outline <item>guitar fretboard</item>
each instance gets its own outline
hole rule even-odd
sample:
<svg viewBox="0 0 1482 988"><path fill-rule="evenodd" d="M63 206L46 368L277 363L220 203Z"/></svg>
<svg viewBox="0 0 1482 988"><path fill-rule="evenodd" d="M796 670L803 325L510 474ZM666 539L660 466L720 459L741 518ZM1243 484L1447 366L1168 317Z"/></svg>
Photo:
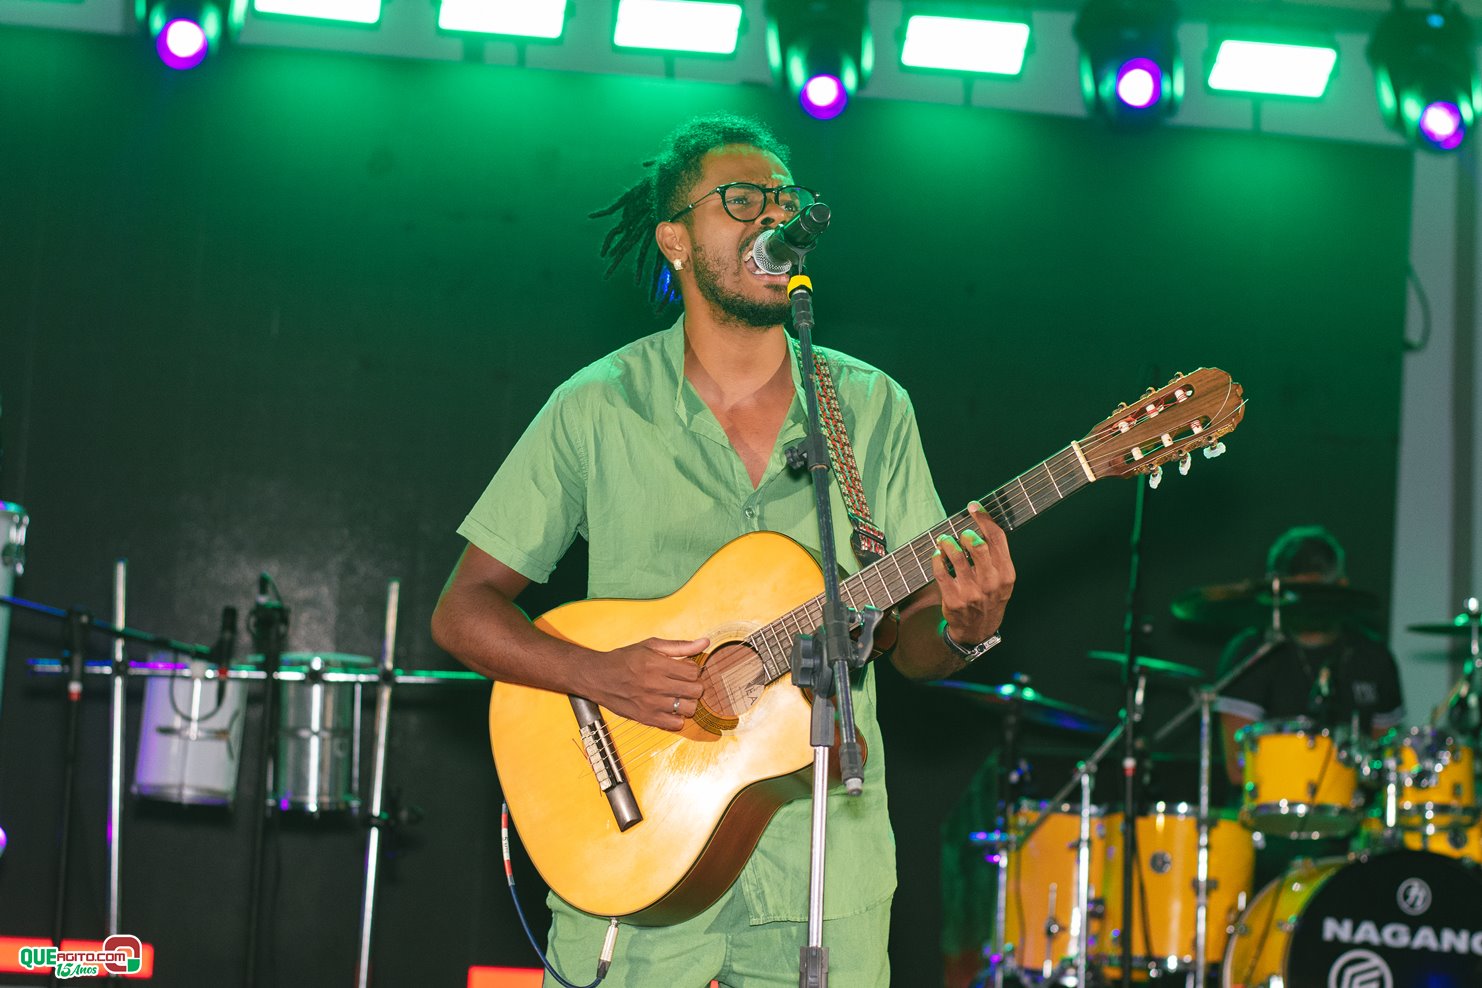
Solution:
<svg viewBox="0 0 1482 988"><path fill-rule="evenodd" d="M886 611L932 580L932 561L938 539L947 534L959 539L975 524L966 510L951 516L869 566L841 581L841 595L846 605L857 611L869 606ZM1074 443L979 500L989 515L1005 532L1016 530L1094 479ZM760 657L771 681L789 674L792 645L797 635L815 633L822 621L823 595L819 595L754 632L748 640Z"/></svg>

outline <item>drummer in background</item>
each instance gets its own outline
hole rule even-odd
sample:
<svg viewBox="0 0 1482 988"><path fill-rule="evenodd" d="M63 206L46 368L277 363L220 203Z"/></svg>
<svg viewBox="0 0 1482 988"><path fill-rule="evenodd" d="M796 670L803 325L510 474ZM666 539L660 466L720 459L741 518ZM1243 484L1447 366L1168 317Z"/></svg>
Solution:
<svg viewBox="0 0 1482 988"><path fill-rule="evenodd" d="M1335 611L1303 613L1300 607L1282 613L1282 625L1288 639L1230 685L1214 705L1220 714L1227 776L1238 791L1243 782L1240 750L1235 741L1236 732L1253 722L1308 717L1328 726L1349 726L1356 713L1360 732L1377 738L1403 721L1405 715L1396 660L1383 644ZM1268 575L1281 577L1283 585L1312 584L1346 585L1345 551L1333 535L1319 525L1290 528L1271 545L1267 561ZM1236 636L1224 650L1220 668L1222 674L1251 655L1265 642L1266 628L1251 628ZM1319 849L1307 840L1299 851L1310 854Z"/></svg>

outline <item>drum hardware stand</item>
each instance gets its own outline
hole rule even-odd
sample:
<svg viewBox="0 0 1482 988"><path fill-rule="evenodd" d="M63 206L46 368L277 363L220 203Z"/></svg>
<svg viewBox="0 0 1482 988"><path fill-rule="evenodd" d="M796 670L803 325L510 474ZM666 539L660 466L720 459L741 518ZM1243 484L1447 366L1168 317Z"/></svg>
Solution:
<svg viewBox="0 0 1482 988"><path fill-rule="evenodd" d="M393 693L395 683L394 652L398 618L400 581L393 579L388 583L388 594L376 697L371 785L368 822L369 826L364 887L361 906L359 941L356 970L356 988L366 988L370 983L370 958L382 831L393 823L393 818L385 813L385 785L387 742Z"/></svg>
<svg viewBox="0 0 1482 988"><path fill-rule="evenodd" d="M0 607L25 610L67 624L68 721L65 750L52 942L60 945L65 925L71 822L80 739L80 718L85 666L85 649L88 633L95 632L114 637L113 654L107 673L113 677L110 767L108 925L109 935L118 932L120 894L121 824L124 694L122 677L128 673L123 658L123 641L136 641L199 658L209 654L209 648L125 627L124 619L127 561L117 560L114 568L114 624L96 623L88 611L80 608L65 610L7 595L0 595Z"/></svg>
<svg viewBox="0 0 1482 988"><path fill-rule="evenodd" d="M1092 793L1099 766L1122 737L1126 728L1125 719L1109 732L1094 752L1078 765L1071 778L1047 803L1051 807L1063 804L1075 788L1080 787L1080 816L1077 852L1078 871L1075 912L1072 917L1072 935L1075 945L1074 964L1076 983L1081 988L1088 985L1090 889ZM1013 837L1013 843L1022 847L1049 818L1049 813L1041 814L1023 833ZM1000 951L1006 938L1004 927L999 923L998 932ZM1001 876L1007 872L1001 869Z"/></svg>
<svg viewBox="0 0 1482 988"><path fill-rule="evenodd" d="M249 793L247 805L255 808L251 863L246 954L243 983L248 988L255 987L259 933L262 920L261 911L265 825L272 811L271 796L274 769L272 753L277 731L278 674L281 656L289 625L289 609L285 607L270 576L264 572L260 575L256 603L248 620L255 650L261 654L264 685L261 729L258 748L259 763L254 792Z"/></svg>
<svg viewBox="0 0 1482 988"><path fill-rule="evenodd" d="M1195 699L1153 735L1153 743L1157 744L1167 739L1197 710L1200 716L1199 766L1198 774L1199 808L1197 821L1198 857L1195 886L1196 902L1195 987L1204 988L1207 978L1206 952L1208 931L1209 853L1212 746L1212 708L1214 700L1229 686L1286 640L1280 631L1279 605L1274 605L1272 630L1266 641L1254 652L1213 683L1195 690Z"/></svg>
<svg viewBox="0 0 1482 988"><path fill-rule="evenodd" d="M108 892L106 933L109 937L120 933L121 883L121 843L125 745L126 687L127 665L124 640L115 636L112 645L110 711L110 787L107 834L108 852ZM123 626L126 622L127 559L115 560L112 619L116 626Z"/></svg>

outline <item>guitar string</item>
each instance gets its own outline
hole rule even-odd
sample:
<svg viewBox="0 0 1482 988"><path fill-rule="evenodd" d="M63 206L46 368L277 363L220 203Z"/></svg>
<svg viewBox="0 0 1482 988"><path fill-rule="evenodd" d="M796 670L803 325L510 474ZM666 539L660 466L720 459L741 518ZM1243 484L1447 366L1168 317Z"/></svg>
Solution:
<svg viewBox="0 0 1482 988"><path fill-rule="evenodd" d="M784 652L790 652L791 647L781 633L770 629L782 628L795 634L805 633L805 628L817 626L817 620L811 620L814 611L821 618L821 597L815 597L807 603L788 612L758 629L740 643L755 649L763 671L768 675L760 684L765 687L782 675L788 667L785 663L778 672L774 658ZM893 588L882 570L873 565L857 572L844 582L848 584L857 582L869 599L867 581L872 576L878 576L882 588L894 599L905 596L911 584L900 564L900 558L907 549L923 576L922 586L932 578L927 553L935 553L935 537L938 531L958 531L959 527L970 523L970 514L961 512L922 534L934 536L930 541L919 536L886 557L892 560L902 581L901 588L905 593ZM629 720L612 733L613 744L619 748L619 759L631 761L646 754L669 747L681 740L684 735ZM743 668L736 674L722 673L719 686L731 697L735 696L732 691L737 682L755 683L755 665L750 663L737 663ZM1049 462L1069 451L1068 446L1041 464L1025 472L1038 471L1043 466L1059 494L1060 485L1048 468ZM1212 424L1205 432L1215 431L1245 406L1242 401L1238 407ZM1078 460L1074 467L1068 466L1059 477L1059 482L1082 474ZM1089 438L1082 451L1089 449L1094 452L1104 442ZM1108 440L1115 440L1127 436L1118 430L1115 435L1109 433ZM1034 493L1043 493L1047 488L1040 482ZM1033 509L1030 518L1038 513ZM998 489L1003 490L1015 482ZM745 707L737 715L744 714ZM1080 487L1074 486L1072 493ZM855 601L849 600L851 607Z"/></svg>
<svg viewBox="0 0 1482 988"><path fill-rule="evenodd" d="M858 572L846 580L846 584L857 581L869 600L867 581L871 575L877 575L888 597L903 596L912 591L900 562L901 555L909 554L922 573L924 585L932 579L927 553L935 554L936 537L949 531L960 534L959 526L969 524L971 515L961 512L924 533L932 536L930 541L918 536L887 557L892 559L902 580L899 590L891 586L883 572L872 566ZM769 676L760 683L764 687L782 675L774 658L784 652L790 652L790 645L773 629L779 625L800 634L815 610L821 613L820 597L816 597L803 605L764 625L741 642L755 650L762 669ZM1051 466L1051 462L1071 450L1068 446L989 495L989 500L995 500L1015 483L1019 483L1033 518L1038 512L1034 496L1050 490L1043 481L1036 480L1033 493L1022 481L1025 475L1043 470L1057 493L1057 500L1062 497L1061 484L1081 473L1079 459L1065 465L1058 477ZM735 706L735 690L738 685L749 686L756 683L756 664L744 661L733 663L736 671L722 671L719 677L711 677L710 688L722 690L731 704ZM675 739L681 735L634 721L629 721L610 734L614 743L629 747L632 740L651 730ZM1082 446L1082 450L1097 453L1100 447L1131 435L1131 430L1124 434L1115 425L1106 427L1104 440L1092 434ZM1208 443L1207 433L1214 432L1245 405L1242 401L1238 407L1218 420L1212 420L1209 428L1176 444L1185 446L1190 438ZM1008 511L1011 520L1016 506L1010 501ZM644 754L647 748L640 748L633 752L633 756ZM1226 400L1234 389L1227 386ZM1079 489L1079 484L1072 485L1072 492ZM1178 407L1165 407L1164 413Z"/></svg>
<svg viewBox="0 0 1482 988"><path fill-rule="evenodd" d="M893 602L913 591L912 580L906 577L899 557L909 554L920 571L923 579L915 585L923 585L934 578L929 561L934 552L937 538L949 532L960 535L961 531L971 525L971 516L963 512L940 523L925 534L932 536L929 542L920 535L886 557L893 562L901 579L900 587L893 586L879 566L866 567L846 580L846 584L857 579L867 601L873 600L867 582L873 576L879 579L885 597ZM1059 497L1067 496L1060 493L1066 485L1077 491L1081 485L1068 483L1073 478L1084 475L1077 460L1067 463L1058 475L1050 467L1050 462L1070 451L1069 445L1025 474L1044 469ZM733 674L723 674L719 686L732 694L736 685L750 682L753 669L743 668ZM816 597L801 608L796 608L784 616L791 617L801 610L821 611L821 605L813 607L821 598ZM1033 493L1026 491L1030 501L1038 501L1037 496L1049 490L1042 481L1037 481ZM1082 449L1095 453L1102 440L1090 439ZM764 644L775 646L778 651L790 651L790 646L784 647L774 640L766 640L764 635ZM1001 492L1024 476L1024 475L985 498L990 501L998 499ZM748 641L779 622L774 620L749 636ZM764 667L772 674L774 663L768 658ZM1031 503L1025 503L1031 510L1031 518L1038 509ZM1014 514L1016 506L1010 503L1008 514ZM1125 435L1117 432L1111 439Z"/></svg>
<svg viewBox="0 0 1482 988"><path fill-rule="evenodd" d="M814 613L821 619L821 594L763 626L740 643L756 650L763 670L769 677L760 684L764 687L781 676L788 666L783 665L781 671L775 671L774 655L791 651L791 647L777 632L768 630L780 625L793 625L790 629L796 633L803 633ZM1008 512L1011 521L1016 508L1028 507L1033 518L1039 511L1035 504L1036 496L1054 488L1057 493L1057 501L1065 495L1060 494L1061 486L1072 478L1085 476L1078 458L1069 459L1060 474L1053 473L1051 462L1072 450L1067 446L1058 452L988 495L988 500L998 500L1017 482L1025 496L1025 505L1016 505L1009 499ZM971 516L965 512L959 512L916 538L889 555L903 579L901 597L911 592L909 579L905 579L899 560L907 549L925 579L918 586L924 585L932 579L929 560L935 552L936 538L949 532L958 534L971 524ZM1175 447L1186 446L1185 451L1201 444L1209 444L1210 433L1216 433L1245 406L1243 400L1233 409L1229 409L1229 400L1234 388L1227 384L1222 409L1226 414L1210 417L1210 425L1197 434L1175 443ZM755 663L735 663L736 671L722 671L717 684L714 676L710 685L722 689L733 703L737 684L749 685L755 682ZM628 721L610 734L614 744L622 743L626 748L634 738L651 731L676 739L682 735L635 721ZM1105 429L1103 438L1093 431L1081 444L1082 452L1099 453L1101 447L1119 440L1125 441L1138 427L1123 433L1113 424ZM846 579L846 584L859 577L858 582L868 595L868 587L864 585L871 574L879 575L887 596L897 593L877 567L870 566ZM1022 481L1026 475L1041 472L1049 478L1049 484L1037 479L1033 483L1033 492ZM773 655L767 655L752 642L760 633ZM1178 405L1166 406L1159 414L1166 414L1177 409ZM641 748L633 752L632 756L644 754L647 748ZM1067 485L1075 492L1083 484ZM816 629L817 620L813 620L810 625ZM1188 420L1204 417L1189 415ZM1054 500L1045 506L1053 506ZM928 542L926 535L933 536ZM1144 410L1140 408L1131 414Z"/></svg>
<svg viewBox="0 0 1482 988"><path fill-rule="evenodd" d="M1085 476L1079 457L1064 457L1072 448L1068 445L1048 458L989 494L987 500L998 501L1017 483L1024 495L1024 505L1015 505L1010 494L1007 514L1010 520L1026 506L1032 513L1013 528L1017 528L1039 513L1036 496L1055 489L1057 498L1044 506L1051 506L1066 495L1061 494L1062 486L1069 486L1074 493L1083 483L1069 484L1070 479ZM929 561L935 553L937 538L950 532L959 536L971 523L971 514L960 512L911 540L885 558L893 560L902 580L903 597L913 591L899 561L901 554L909 554L925 578L918 586L923 586L933 578ZM795 633L802 633L814 611L821 620L821 594L758 629L740 643L746 645L761 632L771 636L765 643L780 653L792 651L790 644L785 645L778 634L767 630L781 624L795 624ZM1175 443L1175 447L1184 446L1183 453L1202 444L1208 446L1210 434L1215 434L1245 406L1244 399L1230 410L1229 400L1235 389L1227 383L1221 410L1210 417L1210 425L1197 433ZM729 701L735 703L735 689L755 683L755 664L740 662L734 671L722 671L716 683L713 676L711 686L723 690ZM1146 424L1146 420L1124 433L1113 424L1098 432L1094 431L1079 443L1083 453L1098 454L1104 446L1120 440L1124 442ZM678 733L630 720L609 733L613 743L627 746L635 738L652 731L677 739ZM897 592L876 565L852 574L844 583L857 582L868 593L867 581L870 575L878 573L888 597ZM781 671L772 676L775 663L752 645L769 677L760 684L764 687L781 676ZM1041 473L1048 477L1048 483L1035 477L1032 492L1024 480L1026 475ZM1057 476L1051 465L1058 457L1068 460ZM1183 424L1205 416L1191 414L1173 419ZM1165 404L1159 415L1174 413L1181 406ZM1130 412L1135 415L1146 410L1144 405ZM633 756L644 754L649 749L638 749ZM817 620L811 624L816 630Z"/></svg>

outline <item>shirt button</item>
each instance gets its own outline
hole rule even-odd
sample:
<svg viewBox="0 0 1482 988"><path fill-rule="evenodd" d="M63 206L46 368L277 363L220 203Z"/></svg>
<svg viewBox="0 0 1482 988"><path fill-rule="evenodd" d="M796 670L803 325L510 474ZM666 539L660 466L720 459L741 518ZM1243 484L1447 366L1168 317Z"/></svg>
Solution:
<svg viewBox="0 0 1482 988"><path fill-rule="evenodd" d="M756 513L755 508L751 507L747 507L744 511L744 515L749 519L754 517Z"/></svg>

